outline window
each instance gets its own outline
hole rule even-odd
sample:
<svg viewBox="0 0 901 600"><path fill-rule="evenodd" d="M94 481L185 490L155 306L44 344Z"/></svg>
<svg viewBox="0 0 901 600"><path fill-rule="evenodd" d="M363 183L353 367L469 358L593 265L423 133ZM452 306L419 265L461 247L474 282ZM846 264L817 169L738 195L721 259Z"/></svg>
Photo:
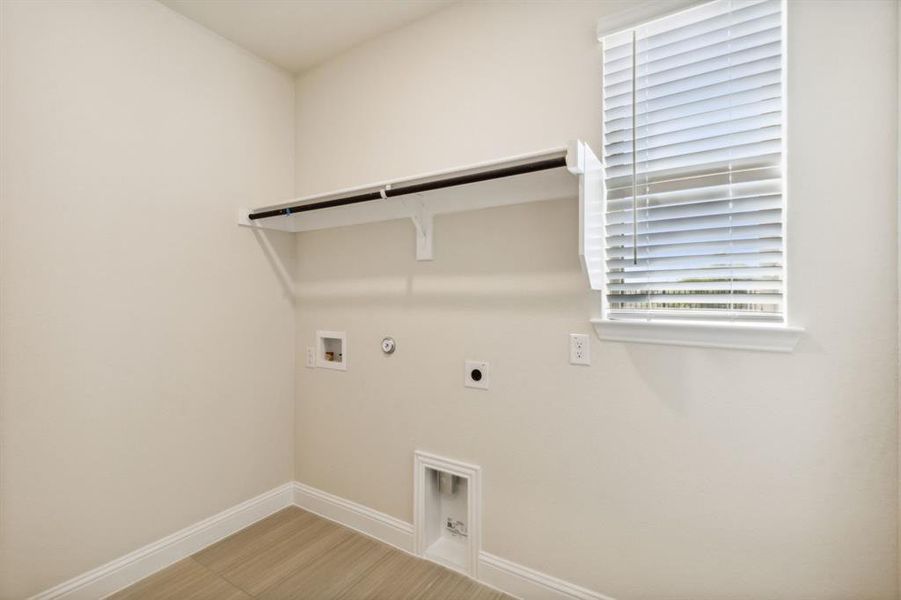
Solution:
<svg viewBox="0 0 901 600"><path fill-rule="evenodd" d="M784 323L785 316L783 96L784 92L782 0L718 0L603 38L604 68L605 259L606 263L605 316L607 320L671 320Z"/></svg>

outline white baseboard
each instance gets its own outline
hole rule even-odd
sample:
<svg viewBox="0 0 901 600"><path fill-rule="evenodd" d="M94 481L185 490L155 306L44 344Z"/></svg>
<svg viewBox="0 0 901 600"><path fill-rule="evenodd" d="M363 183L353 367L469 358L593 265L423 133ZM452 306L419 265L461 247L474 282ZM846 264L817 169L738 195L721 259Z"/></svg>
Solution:
<svg viewBox="0 0 901 600"><path fill-rule="evenodd" d="M284 508L293 504L293 483L289 482L141 548L34 596L29 600L96 600L107 596L144 578Z"/></svg>
<svg viewBox="0 0 901 600"><path fill-rule="evenodd" d="M373 538L396 547L412 554L414 547L413 526L409 523L354 502L328 493L298 482L294 482L294 504L304 509L355 530Z"/></svg>
<svg viewBox="0 0 901 600"><path fill-rule="evenodd" d="M498 557L484 551L480 553L479 581L513 596L527 600L613 600L612 598Z"/></svg>
<svg viewBox="0 0 901 600"><path fill-rule="evenodd" d="M411 524L359 504L295 481L295 503L300 507L410 553L414 550L414 528ZM609 597L485 552L480 552L477 580L486 585L523 600L614 600Z"/></svg>
<svg viewBox="0 0 901 600"><path fill-rule="evenodd" d="M410 523L298 482L290 482L220 513L34 596L29 600L94 600L105 597L146 577L290 505L295 505L409 553L414 553L414 528ZM614 600L603 595L485 552L479 552L478 581L522 600Z"/></svg>

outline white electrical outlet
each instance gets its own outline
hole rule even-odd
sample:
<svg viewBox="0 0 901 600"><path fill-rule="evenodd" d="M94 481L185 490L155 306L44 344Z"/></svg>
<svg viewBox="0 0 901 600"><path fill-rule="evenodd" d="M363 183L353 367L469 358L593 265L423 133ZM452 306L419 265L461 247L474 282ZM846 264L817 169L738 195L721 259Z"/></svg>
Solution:
<svg viewBox="0 0 901 600"><path fill-rule="evenodd" d="M466 360L464 364L464 386L479 389L483 389L487 390L489 385L489 363L481 361Z"/></svg>
<svg viewBox="0 0 901 600"><path fill-rule="evenodd" d="M590 365L590 349L589 336L586 334L570 334L570 356L569 360L572 365Z"/></svg>
<svg viewBox="0 0 901 600"><path fill-rule="evenodd" d="M306 347L306 368L315 368L316 364L316 360L315 351L314 347Z"/></svg>

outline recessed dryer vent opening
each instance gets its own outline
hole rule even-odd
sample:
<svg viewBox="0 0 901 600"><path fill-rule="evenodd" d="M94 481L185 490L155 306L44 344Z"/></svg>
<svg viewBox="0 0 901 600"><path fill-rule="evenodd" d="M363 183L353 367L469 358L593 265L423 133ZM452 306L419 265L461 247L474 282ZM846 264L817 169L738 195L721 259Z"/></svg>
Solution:
<svg viewBox="0 0 901 600"><path fill-rule="evenodd" d="M415 511L414 520L417 554L433 561L475 577L480 546L480 472L479 467L416 451L415 456Z"/></svg>

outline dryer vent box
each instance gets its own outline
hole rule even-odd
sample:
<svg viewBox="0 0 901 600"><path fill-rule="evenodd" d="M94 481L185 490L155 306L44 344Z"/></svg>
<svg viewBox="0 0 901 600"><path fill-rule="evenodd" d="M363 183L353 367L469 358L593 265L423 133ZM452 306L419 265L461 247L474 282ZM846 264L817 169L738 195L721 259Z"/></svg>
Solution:
<svg viewBox="0 0 901 600"><path fill-rule="evenodd" d="M414 485L415 503L414 523L416 551L420 556L474 577L480 549L480 467L418 451L414 454L416 469Z"/></svg>

